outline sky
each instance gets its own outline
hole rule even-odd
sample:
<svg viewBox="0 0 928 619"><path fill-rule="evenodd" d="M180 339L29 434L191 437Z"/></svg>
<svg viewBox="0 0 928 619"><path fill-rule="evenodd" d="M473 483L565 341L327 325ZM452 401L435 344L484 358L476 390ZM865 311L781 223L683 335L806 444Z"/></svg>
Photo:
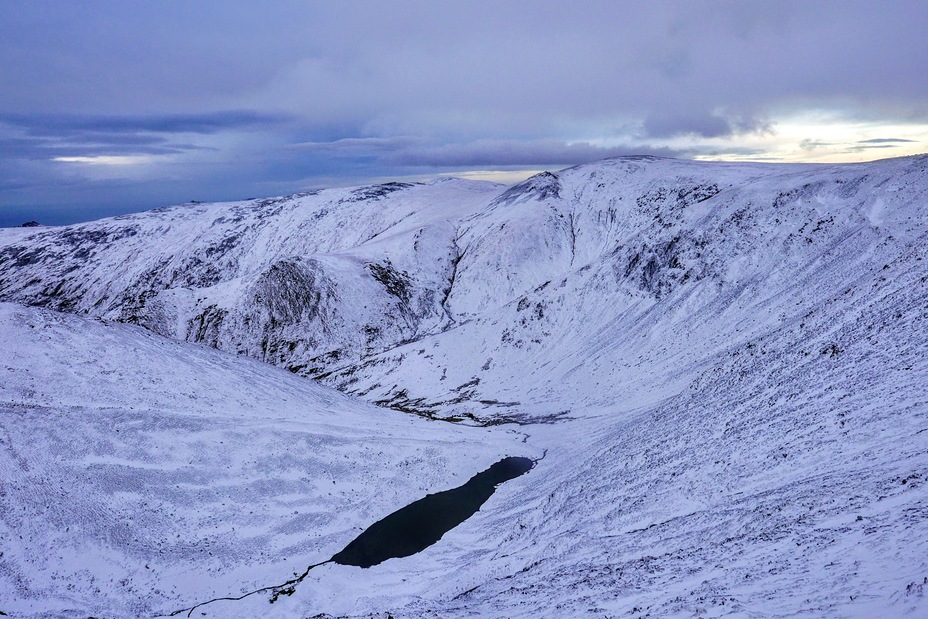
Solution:
<svg viewBox="0 0 928 619"><path fill-rule="evenodd" d="M0 227L31 221L62 224L191 201L217 201L286 194L309 189L451 175L511 183L537 172L625 154L649 154L694 159L788 162L853 162L928 152L928 3L923 0L840 1L740 0L634 1L392 1L96 0L0 2Z"/></svg>

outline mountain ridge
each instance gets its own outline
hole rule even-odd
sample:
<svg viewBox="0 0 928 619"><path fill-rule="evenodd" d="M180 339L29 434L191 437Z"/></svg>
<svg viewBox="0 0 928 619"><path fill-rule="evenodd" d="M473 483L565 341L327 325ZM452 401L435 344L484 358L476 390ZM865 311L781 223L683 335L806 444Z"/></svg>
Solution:
<svg viewBox="0 0 928 619"><path fill-rule="evenodd" d="M438 331L514 300L552 279L626 249L621 241L648 228L682 228L687 235L662 235L625 257L625 277L636 277L643 287L659 294L673 284L682 251L692 253L709 242L704 234L679 224L683 211L733 189L733 182L754 183L765 177L790 177L821 173L850 176L835 182L859 183L866 164L820 167L791 164L784 168L752 164L708 164L656 158L618 158L534 177L500 193L497 186L457 180L431 186L399 184L326 191L239 203L188 206L45 231L37 236L48 240L40 250L15 241L0 251L0 268L14 266L31 280L0 278L0 298L136 323L171 337L196 341L250 355L309 374L328 374L337 369L327 359L361 358ZM433 193L401 205L391 221L381 219L391 209L389 200L413 190ZM612 204L594 204L584 195L609 194L638 202L633 208ZM296 308L277 301L278 316L265 299L283 290L302 298ZM577 175L585 177L566 200L552 186ZM169 241L163 223L179 227L182 222L197 231ZM771 199L788 205L804 189L791 187ZM705 264L696 264L678 274L680 279L704 277ZM102 246L115 256L94 269L90 266ZM647 174L655 165L665 167L655 174L674 177L661 185ZM350 311L360 298L377 304L367 312ZM622 192L615 187L632 177L644 186ZM463 192L447 192L449 186L480 190L460 204ZM246 329L268 332L258 341L242 334ZM731 175L737 172L721 189L712 174ZM118 244L134 245L135 255L120 255ZM637 210L657 221L627 220ZM150 259L160 243L167 246L160 261ZM147 218L160 223L143 233L141 225ZM346 317L346 324L332 324L326 315ZM282 273L301 284L295 288L281 281ZM68 288L94 279L97 287ZM337 304L338 286L349 301ZM922 158L907 158L908 165L918 167ZM41 259L36 251L45 251L44 264L27 264ZM227 321L248 324L222 328ZM145 267L125 268L147 260ZM307 335L298 332L315 323ZM133 237L149 234L148 242ZM705 170L701 181L692 175ZM481 204L485 190L489 204Z"/></svg>

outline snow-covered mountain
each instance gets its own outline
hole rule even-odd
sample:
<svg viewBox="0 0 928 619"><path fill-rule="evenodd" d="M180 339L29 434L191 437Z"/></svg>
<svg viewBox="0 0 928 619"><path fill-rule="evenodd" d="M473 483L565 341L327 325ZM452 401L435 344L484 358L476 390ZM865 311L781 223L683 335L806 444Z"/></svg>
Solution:
<svg viewBox="0 0 928 619"><path fill-rule="evenodd" d="M456 260L454 219L475 211L497 192L495 185L453 181L422 186L394 184L219 205L189 205L47 231L2 249L3 297L25 303L142 325L155 332L253 356L304 373L315 373L336 361L375 352L441 328L449 322L444 303Z"/></svg>
<svg viewBox="0 0 928 619"><path fill-rule="evenodd" d="M423 553L366 570L324 565L281 605L257 599L202 607L203 612L252 615L534 616L884 616L928 611L928 320L928 155L863 164L829 166L703 163L651 158L620 158L539 175L513 187L457 180L344 189L227 204L193 204L62 228L0 232L0 300L16 302L3 309L3 348L12 352L0 383L8 450L0 464L15 483L4 497L0 587L14 603L1 611L165 612L245 590L329 557L349 533L430 490L468 478L496 456L548 454L531 473L509 484L476 515ZM171 550L178 534L203 544L229 523L212 558ZM106 532L127 518L143 520L151 545L140 545ZM65 484L79 491L43 509L33 487ZM320 515L310 531L298 515L272 508L291 500ZM52 564L57 547L76 552L54 574L37 566ZM99 512L100 528L55 531ZM137 486L130 500L113 480L129 473ZM396 463L409 461L414 481L396 478ZM97 583L127 577L140 584L129 589ZM257 470L292 484L257 484ZM178 584L189 573L205 574L195 587ZM428 422L386 408L462 423ZM307 381L305 375L354 397L350 399ZM105 558L82 567L83 549ZM162 512L182 509L184 517L166 522ZM158 566L150 575L137 566L143 559ZM358 460L358 469L324 468ZM177 434L181 456L167 453ZM289 374L234 354L279 365ZM235 507L215 506L214 493ZM70 436L85 448L68 451Z"/></svg>

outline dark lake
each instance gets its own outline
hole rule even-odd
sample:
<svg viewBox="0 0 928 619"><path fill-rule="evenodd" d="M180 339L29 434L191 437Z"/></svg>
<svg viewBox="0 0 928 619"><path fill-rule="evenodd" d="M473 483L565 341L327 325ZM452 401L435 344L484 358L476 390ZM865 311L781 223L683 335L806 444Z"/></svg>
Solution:
<svg viewBox="0 0 928 619"><path fill-rule="evenodd" d="M369 568L389 559L409 556L419 552L438 541L446 533L474 514L493 494L498 485L521 475L532 469L536 461L522 457L507 457L474 476L465 484L457 488L429 495L385 517L368 528L340 552L328 560L311 565L300 575L279 585L260 588L242 595L216 598L193 606L172 612L171 617L185 612L189 618L197 608L218 601L238 601L256 594L270 592L270 603L274 603L282 596L290 596L314 568L330 563Z"/></svg>
<svg viewBox="0 0 928 619"><path fill-rule="evenodd" d="M396 511L369 527L345 548L329 560L336 563L366 568L379 564L388 559L410 556L437 542L446 533L473 515L492 495L499 484L515 478L529 471L535 463L532 459L521 457L508 457L472 477L465 485L449 490L429 495Z"/></svg>

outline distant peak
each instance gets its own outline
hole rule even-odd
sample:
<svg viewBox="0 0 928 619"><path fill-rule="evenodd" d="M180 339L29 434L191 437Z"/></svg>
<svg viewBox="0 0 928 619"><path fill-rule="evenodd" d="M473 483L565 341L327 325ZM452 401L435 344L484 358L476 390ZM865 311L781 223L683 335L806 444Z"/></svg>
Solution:
<svg viewBox="0 0 928 619"><path fill-rule="evenodd" d="M458 177L444 176L430 179L424 184L431 186L442 184L450 182L463 180Z"/></svg>
<svg viewBox="0 0 928 619"><path fill-rule="evenodd" d="M560 197L561 183L558 175L551 172L545 171L530 177L524 181L513 186L506 191L497 199L497 203L510 203L524 196L531 196L540 201L549 197Z"/></svg>

